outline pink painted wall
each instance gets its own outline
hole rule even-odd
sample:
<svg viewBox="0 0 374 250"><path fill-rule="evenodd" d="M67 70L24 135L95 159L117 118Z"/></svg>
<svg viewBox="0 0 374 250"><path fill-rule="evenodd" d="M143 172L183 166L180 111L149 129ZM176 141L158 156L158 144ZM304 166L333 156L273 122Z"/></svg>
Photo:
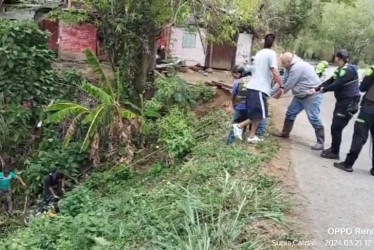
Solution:
<svg viewBox="0 0 374 250"><path fill-rule="evenodd" d="M85 60L85 50L89 49L95 54L97 54L97 47L98 39L97 30L94 26L89 24L73 25L67 24L60 22L59 25L59 38L58 42L59 48L59 55L60 59L69 60Z"/></svg>
<svg viewBox="0 0 374 250"><path fill-rule="evenodd" d="M42 29L45 30L49 31L51 34L51 35L48 42L49 46L50 49L54 51L58 51L58 40L59 26L58 22L54 22L44 19L42 22Z"/></svg>
<svg viewBox="0 0 374 250"><path fill-rule="evenodd" d="M175 27L171 29L170 43L170 52L173 57L177 57L182 60L185 61L187 66L194 66L197 64L199 64L203 66L205 65L205 56L203 47L202 42L198 33L196 31L196 47L194 48L183 48L183 39L185 31L185 29L181 28L175 28ZM204 34L204 32L202 29L202 33Z"/></svg>

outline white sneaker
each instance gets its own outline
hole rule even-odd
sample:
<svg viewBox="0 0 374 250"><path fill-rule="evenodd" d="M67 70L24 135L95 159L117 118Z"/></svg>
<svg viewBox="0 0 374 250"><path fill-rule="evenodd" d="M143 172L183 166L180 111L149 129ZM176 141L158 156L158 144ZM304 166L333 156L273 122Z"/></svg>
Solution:
<svg viewBox="0 0 374 250"><path fill-rule="evenodd" d="M251 143L255 144L256 143L261 142L264 140L256 136L252 138L248 137L247 140L248 143Z"/></svg>
<svg viewBox="0 0 374 250"><path fill-rule="evenodd" d="M242 138L243 133L243 129L238 126L238 124L233 124L233 128L234 136L240 140L243 140L243 136Z"/></svg>

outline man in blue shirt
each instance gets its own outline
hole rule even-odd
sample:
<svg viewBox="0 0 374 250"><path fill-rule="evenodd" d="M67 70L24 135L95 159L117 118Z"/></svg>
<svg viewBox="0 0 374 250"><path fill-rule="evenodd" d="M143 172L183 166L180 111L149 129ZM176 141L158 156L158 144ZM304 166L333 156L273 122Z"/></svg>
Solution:
<svg viewBox="0 0 374 250"><path fill-rule="evenodd" d="M234 112L233 119L234 123L239 123L247 120L248 114L248 109L246 103L246 93L247 91L245 86L249 78L242 76L246 76L246 70L242 67L235 66L232 71L232 75L235 79L233 87L232 96L232 100L230 110L232 112ZM265 135L266 127L269 119L264 119L260 124L256 131L256 135L259 137L263 137ZM227 139L227 143L228 145L232 144L235 140L235 136L232 128Z"/></svg>
<svg viewBox="0 0 374 250"><path fill-rule="evenodd" d="M11 183L12 180L15 179L20 182L23 186L27 186L26 185L22 179L15 173L10 171L9 167L5 167L3 171L4 172L0 172L0 198L3 203L4 201L5 209L8 214L12 214L13 208L12 200Z"/></svg>

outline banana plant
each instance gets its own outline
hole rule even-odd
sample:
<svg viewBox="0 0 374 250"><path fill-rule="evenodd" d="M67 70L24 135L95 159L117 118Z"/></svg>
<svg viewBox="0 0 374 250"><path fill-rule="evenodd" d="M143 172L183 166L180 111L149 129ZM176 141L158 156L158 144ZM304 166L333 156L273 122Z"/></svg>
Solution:
<svg viewBox="0 0 374 250"><path fill-rule="evenodd" d="M97 104L93 107L87 107L77 103L58 103L48 106L45 110L51 113L45 122L50 123L60 123L69 119L70 123L64 141L64 146L67 147L74 136L78 126L83 125L87 130L84 140L81 146L81 151L86 151L90 146L97 149L97 145L100 138L100 132L104 129L111 138L122 138L127 144L131 144L131 131L128 129L132 121L138 116L130 110L125 108L123 104L120 100L122 89L122 84L118 79L115 85L109 80L97 58L91 51L87 50L86 53L87 61L95 73L100 76L100 85L96 86L88 82L84 82L81 87Z"/></svg>

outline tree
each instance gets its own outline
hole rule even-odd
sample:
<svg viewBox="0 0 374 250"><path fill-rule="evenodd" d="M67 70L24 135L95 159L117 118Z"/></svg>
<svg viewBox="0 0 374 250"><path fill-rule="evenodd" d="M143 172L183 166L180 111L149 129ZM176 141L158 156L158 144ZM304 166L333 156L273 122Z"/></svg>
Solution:
<svg viewBox="0 0 374 250"><path fill-rule="evenodd" d="M261 21L258 26L259 31L263 33L272 32L276 33L277 39L281 45L287 48L292 47L293 42L299 35L301 33L306 30L314 30L318 25L321 18L320 5L318 0L311 1L295 0L281 0L277 1L265 0L260 12L260 19Z"/></svg>
<svg viewBox="0 0 374 250"><path fill-rule="evenodd" d="M119 162L130 163L134 154L134 147L132 143L132 127L137 123L131 121L137 116L134 113L124 107L121 99L122 83L117 81L116 87L109 81L102 68L97 58L93 55L91 51L87 50L86 55L89 63L95 72L101 76L101 86L97 86L87 83L83 83L82 88L92 99L94 104L88 107L75 103L60 103L54 104L46 108L46 112L55 112L46 119L46 123L59 123L69 118L72 118L68 129L65 138L64 146L68 146L80 123L88 128L81 147L81 151L86 151L91 145L91 158L95 164L99 163L101 159L100 151L106 150L106 157L121 155ZM126 150L124 154L118 153L124 146Z"/></svg>
<svg viewBox="0 0 374 250"><path fill-rule="evenodd" d="M335 51L341 48L347 49L351 53L353 61L358 62L362 58L366 56L365 53L368 48L372 49L372 45L369 44L374 38L374 25L372 19L374 15L374 9L371 1L366 0L356 2L354 6L349 4L349 6L335 3L329 3L324 7L323 16L318 35L322 39L331 45Z"/></svg>
<svg viewBox="0 0 374 250"><path fill-rule="evenodd" d="M185 26L188 18L192 17L196 19L199 26L208 28L214 36L209 36L208 39L215 42L221 42L227 40L231 40L233 36L243 24L254 24L256 20L255 11L259 6L260 0L229 0L211 1L189 0L129 0L125 1L113 0L98 0L90 3L95 14L95 21L99 27L99 31L104 40L110 60L114 70L119 69L121 78L126 80L130 84L126 90L134 90L127 94L131 97L136 97L143 92L150 72L154 70L155 62L156 42L158 37L164 28L176 24Z"/></svg>

